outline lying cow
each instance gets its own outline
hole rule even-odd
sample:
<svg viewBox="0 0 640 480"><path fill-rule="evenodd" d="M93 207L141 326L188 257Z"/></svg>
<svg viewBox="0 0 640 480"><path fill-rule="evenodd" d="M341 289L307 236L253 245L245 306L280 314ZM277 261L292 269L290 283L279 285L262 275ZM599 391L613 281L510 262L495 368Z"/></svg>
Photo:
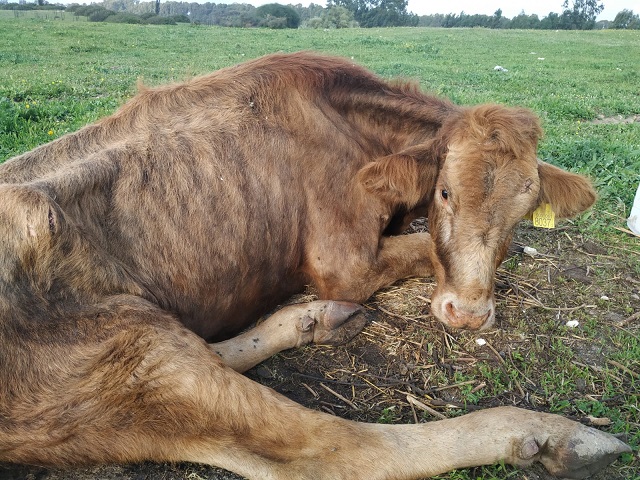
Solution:
<svg viewBox="0 0 640 480"><path fill-rule="evenodd" d="M266 57L176 85L144 90L110 117L0 165L0 461L49 465L93 464L101 462L190 461L214 464L256 479L420 478L455 468L503 461L523 466L539 459L554 474L581 477L609 462L629 447L611 436L554 415L504 407L428 424L405 426L360 424L306 409L239 374L279 350L311 342L330 343L343 339L342 329L363 318L357 305L379 288L401 278L435 274L438 284L432 303L434 316L453 327L486 328L494 319L493 278L517 222L541 202L550 202L559 218L576 214L592 204L595 194L586 180L535 159L540 124L529 111L493 106L463 108L423 94L407 83L388 83L348 61L303 53ZM307 284L315 285L320 301L283 308L254 329L236 338L226 340ZM427 210L431 234L390 235Z"/></svg>

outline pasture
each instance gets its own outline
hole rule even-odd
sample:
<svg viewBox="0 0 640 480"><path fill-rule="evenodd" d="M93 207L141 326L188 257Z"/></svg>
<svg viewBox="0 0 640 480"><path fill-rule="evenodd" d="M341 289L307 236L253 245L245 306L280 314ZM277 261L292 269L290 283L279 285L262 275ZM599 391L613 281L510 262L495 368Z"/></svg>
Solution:
<svg viewBox="0 0 640 480"><path fill-rule="evenodd" d="M152 26L109 24L29 16L15 18L12 11L0 14L0 162L73 130L111 112L135 93L137 80L152 85L181 80L271 52L312 50L349 57L383 76L413 78L426 90L464 104L492 102L529 107L541 117L546 134L538 153L543 160L593 177L600 196L595 208L573 221L564 221L554 230L538 230L525 220L516 234L516 244L536 249L536 256L514 252L498 273L497 328L481 333L447 332L429 313L428 298L433 285L431 279L411 279L378 292L367 305L372 321L365 331L347 346L331 348L313 346L283 353L250 371L248 375L307 406L347 418L371 422L410 423L457 415L489 406L512 405L554 412L625 435L636 452L620 459L597 479L640 479L640 460L636 454L640 440L640 240L622 231L640 178L640 36L634 31L530 31L419 29L284 30L226 29L186 25ZM113 466L65 472L0 466L0 478L139 478L192 479L234 478L213 469L192 465L150 465ZM520 471L506 465L457 471L439 479L548 479L541 467ZM493 70L499 64L507 71Z"/></svg>

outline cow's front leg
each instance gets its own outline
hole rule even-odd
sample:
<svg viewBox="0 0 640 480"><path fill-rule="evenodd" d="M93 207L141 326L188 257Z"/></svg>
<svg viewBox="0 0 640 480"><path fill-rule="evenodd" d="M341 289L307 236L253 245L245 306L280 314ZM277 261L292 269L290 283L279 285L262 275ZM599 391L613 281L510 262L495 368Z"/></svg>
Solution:
<svg viewBox="0 0 640 480"><path fill-rule="evenodd" d="M347 342L365 327L366 320L361 306L353 303L328 301L316 301L308 303L290 305L280 309L255 327L240 335L224 342L210 344L210 348L230 367L239 372L243 372L279 352L288 349L312 343L328 345L337 345Z"/></svg>
<svg viewBox="0 0 640 480"><path fill-rule="evenodd" d="M347 253L344 259L336 255L329 264L322 262L322 258L318 257L317 266L312 277L313 282L317 289L319 298L350 301L361 303L365 301L377 290L404 278L433 276L434 271L430 256L432 243L430 234L421 232L406 235L382 237L374 251L363 248L359 250L345 248L341 250Z"/></svg>

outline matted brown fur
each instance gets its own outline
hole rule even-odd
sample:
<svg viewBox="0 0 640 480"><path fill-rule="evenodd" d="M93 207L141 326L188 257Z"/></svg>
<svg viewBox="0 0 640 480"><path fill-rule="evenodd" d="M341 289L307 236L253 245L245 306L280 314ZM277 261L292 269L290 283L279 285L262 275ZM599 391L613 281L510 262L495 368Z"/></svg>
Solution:
<svg viewBox="0 0 640 480"><path fill-rule="evenodd" d="M187 460L216 464L252 477L271 478L411 478L460 466L504 460L523 465L539 458L554 472L581 470L585 461L599 463L623 450L619 445L577 459L569 447L589 432L561 418L506 408L435 426L394 429L353 423L310 412L233 372L204 341L230 337L310 283L323 299L363 301L379 288L400 278L436 274L442 307L433 314L455 327L482 328L492 322L493 272L503 255L516 221L543 201L551 202L561 216L577 213L593 203L594 194L586 179L537 161L535 153L540 127L531 112L495 106L464 108L420 92L412 83L388 83L348 61L305 53L269 56L175 85L146 89L109 117L0 165L0 460L51 465L152 460ZM433 231L393 237L393 231L427 210ZM472 428L477 448L466 455L447 455ZM326 305L313 314L301 314L303 333L316 324ZM505 444L498 449L482 440L495 435ZM538 451L552 437L559 447ZM527 430L511 432L514 423Z"/></svg>

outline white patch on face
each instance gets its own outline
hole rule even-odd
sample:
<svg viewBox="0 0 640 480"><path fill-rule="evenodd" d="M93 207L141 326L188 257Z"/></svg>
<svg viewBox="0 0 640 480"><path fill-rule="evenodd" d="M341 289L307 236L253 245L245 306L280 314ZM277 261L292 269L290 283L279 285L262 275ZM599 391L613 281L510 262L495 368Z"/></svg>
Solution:
<svg viewBox="0 0 640 480"><path fill-rule="evenodd" d="M445 243L449 243L451 239L451 234L452 230L451 219L447 217L444 222L441 223L440 237L442 242Z"/></svg>
<svg viewBox="0 0 640 480"><path fill-rule="evenodd" d="M489 289L493 281L493 261L491 252L487 247L483 246L479 243L472 245L465 245L465 248L461 250L461 253L453 258L452 267L454 270L454 275L455 281L461 285L476 286L480 286Z"/></svg>

